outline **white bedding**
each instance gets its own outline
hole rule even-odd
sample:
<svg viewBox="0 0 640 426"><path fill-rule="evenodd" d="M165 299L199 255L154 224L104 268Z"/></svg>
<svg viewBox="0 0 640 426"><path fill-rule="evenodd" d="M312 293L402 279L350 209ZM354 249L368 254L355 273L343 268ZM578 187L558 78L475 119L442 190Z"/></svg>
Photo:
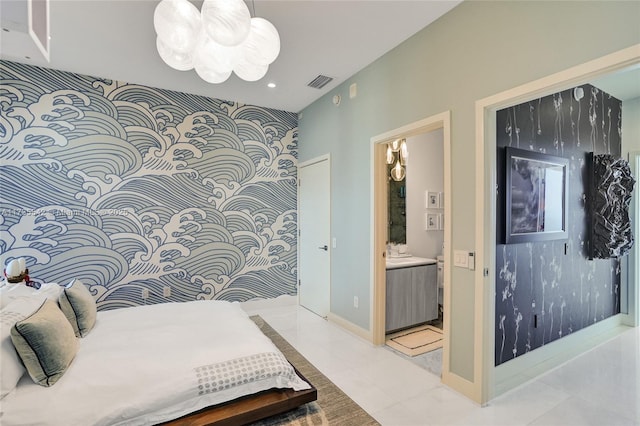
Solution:
<svg viewBox="0 0 640 426"><path fill-rule="evenodd" d="M274 387L300 389L309 389L309 385L298 377L279 351L248 317L238 304L218 301L198 301L183 303L171 303L99 312L95 327L88 336L80 340L80 348L68 371L54 386L46 388L33 383L28 375L23 376L17 388L0 401L0 422L3 426L18 425L146 425L174 419L208 406ZM258 379L249 379L250 370L257 372ZM234 365L239 367L240 375L231 371ZM214 391L217 386L224 389ZM281 372L275 373L276 366Z"/></svg>

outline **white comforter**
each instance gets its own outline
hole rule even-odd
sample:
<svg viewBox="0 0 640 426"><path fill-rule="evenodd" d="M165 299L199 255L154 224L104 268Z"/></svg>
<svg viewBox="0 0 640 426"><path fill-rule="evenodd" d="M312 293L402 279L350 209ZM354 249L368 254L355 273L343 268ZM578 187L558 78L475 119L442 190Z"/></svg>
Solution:
<svg viewBox="0 0 640 426"><path fill-rule="evenodd" d="M297 376L289 364L283 365L282 354L248 317L238 304L218 301L198 301L183 303L171 303L99 312L96 325L88 336L80 340L80 349L65 375L53 387L45 388L33 383L26 373L17 388L0 401L0 422L3 426L18 425L135 425L152 424L173 419L205 407L273 387L285 387L297 390L308 389L309 385ZM233 365L239 366L240 374L231 370ZM257 376L250 378L251 369L257 371ZM276 366L284 371L274 373Z"/></svg>

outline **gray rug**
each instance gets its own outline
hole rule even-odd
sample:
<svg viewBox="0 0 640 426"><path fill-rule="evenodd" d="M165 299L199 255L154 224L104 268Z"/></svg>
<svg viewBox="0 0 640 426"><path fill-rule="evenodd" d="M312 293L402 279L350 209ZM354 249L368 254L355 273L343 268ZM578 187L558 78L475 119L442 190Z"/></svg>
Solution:
<svg viewBox="0 0 640 426"><path fill-rule="evenodd" d="M307 360L258 315L250 318L257 324L264 334L272 340L275 345L282 352L292 365L316 387L318 394L317 401L307 404L289 412L263 420L252 425L256 426L293 425L308 426L325 425L356 426L379 425L379 423L343 392Z"/></svg>
<svg viewBox="0 0 640 426"><path fill-rule="evenodd" d="M442 355L443 349L440 348L424 354L415 356L409 356L387 345L385 348L393 352L397 355L440 377L442 376Z"/></svg>

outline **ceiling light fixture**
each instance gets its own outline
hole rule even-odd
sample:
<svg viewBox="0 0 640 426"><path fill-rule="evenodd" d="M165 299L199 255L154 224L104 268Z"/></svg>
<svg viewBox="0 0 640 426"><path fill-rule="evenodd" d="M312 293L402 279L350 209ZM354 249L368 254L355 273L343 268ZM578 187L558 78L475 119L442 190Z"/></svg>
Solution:
<svg viewBox="0 0 640 426"><path fill-rule="evenodd" d="M276 86L276 84L272 82L271 82L266 85L270 88L275 88Z"/></svg>
<svg viewBox="0 0 640 426"><path fill-rule="evenodd" d="M252 18L246 5L243 0L205 0L200 11L187 0L162 0L154 11L154 27L157 34L156 46L160 56L170 67L182 71L194 69L203 80L215 84L225 82L232 72L245 81L257 81L266 75L269 65L278 57L280 50L280 38L277 30L268 20L261 18Z"/></svg>
<svg viewBox="0 0 640 426"><path fill-rule="evenodd" d="M391 168L390 175L393 180L400 181L404 179L406 174L405 172L405 168L408 158L408 151L405 139L397 139L387 144L386 158L386 162L389 166L395 162L395 166Z"/></svg>

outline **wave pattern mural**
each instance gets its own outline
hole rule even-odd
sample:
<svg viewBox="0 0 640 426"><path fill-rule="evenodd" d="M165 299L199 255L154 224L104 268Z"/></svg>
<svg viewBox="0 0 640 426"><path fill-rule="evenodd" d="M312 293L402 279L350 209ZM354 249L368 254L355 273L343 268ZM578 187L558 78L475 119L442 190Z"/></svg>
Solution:
<svg viewBox="0 0 640 426"><path fill-rule="evenodd" d="M296 293L297 212L296 207L297 114L3 61L0 67L0 256L3 264L14 257L26 257L31 277L39 281L65 283L76 277L89 285L101 310L145 304L200 299L248 300ZM150 299L142 300L143 289L149 290ZM172 291L169 299L162 296L167 287Z"/></svg>

